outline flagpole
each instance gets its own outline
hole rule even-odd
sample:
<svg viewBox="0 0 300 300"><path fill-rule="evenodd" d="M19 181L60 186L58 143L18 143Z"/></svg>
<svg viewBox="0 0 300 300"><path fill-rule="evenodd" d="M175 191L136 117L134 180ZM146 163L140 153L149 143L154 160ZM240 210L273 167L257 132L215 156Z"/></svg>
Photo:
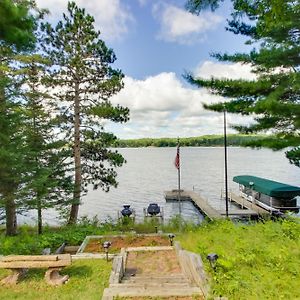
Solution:
<svg viewBox="0 0 300 300"><path fill-rule="evenodd" d="M227 170L228 172L227 159L227 141L226 124L226 110L224 106L224 108L224 143L224 151L225 175L225 196L226 212L226 216L228 219L228 177Z"/></svg>
<svg viewBox="0 0 300 300"><path fill-rule="evenodd" d="M178 193L179 209L179 214L181 218L181 189L180 174L181 176L180 171L180 149L179 136L178 138L177 151L178 159L179 157L178 172Z"/></svg>

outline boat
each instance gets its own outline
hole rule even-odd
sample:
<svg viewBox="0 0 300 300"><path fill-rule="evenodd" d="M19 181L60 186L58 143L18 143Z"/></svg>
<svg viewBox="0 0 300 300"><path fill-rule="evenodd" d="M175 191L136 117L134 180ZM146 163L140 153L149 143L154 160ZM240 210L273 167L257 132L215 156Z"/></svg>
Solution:
<svg viewBox="0 0 300 300"><path fill-rule="evenodd" d="M292 211L298 213L300 208L297 204L297 196L300 196L300 187L290 185L267 179L255 176L247 175L241 175L233 177L233 181L239 184L240 196L251 202L264 208L270 211L270 212L279 211L283 212L288 211Z"/></svg>
<svg viewBox="0 0 300 300"><path fill-rule="evenodd" d="M147 209L147 212L150 216L154 216L159 214L160 212L160 208L157 203L150 203Z"/></svg>

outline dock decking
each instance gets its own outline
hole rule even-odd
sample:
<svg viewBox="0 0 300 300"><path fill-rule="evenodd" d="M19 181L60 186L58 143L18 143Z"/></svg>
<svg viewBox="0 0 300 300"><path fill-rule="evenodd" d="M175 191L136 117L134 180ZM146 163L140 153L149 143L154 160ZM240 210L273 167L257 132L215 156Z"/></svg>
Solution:
<svg viewBox="0 0 300 300"><path fill-rule="evenodd" d="M223 218L227 215L225 210L220 211L212 207L207 200L200 195L192 191L181 191L180 196L180 201L191 201L197 209L201 211L204 214L210 219L218 219ZM228 214L230 216L255 216L269 214L269 212L263 208L260 207L240 197L231 192L229 201L234 202L240 206L245 209L229 209ZM178 190L169 191L165 192L165 197L166 201L178 201Z"/></svg>
<svg viewBox="0 0 300 300"><path fill-rule="evenodd" d="M263 215L271 213L267 210L239 196L234 193L231 192L230 195L230 201L232 201L238 204L242 207L249 209L247 210L251 210L255 211L258 215Z"/></svg>
<svg viewBox="0 0 300 300"><path fill-rule="evenodd" d="M222 215L207 202L207 200L202 197L198 194L192 191L182 191L181 193L180 200L183 201L190 201L202 212L211 219L217 219L222 218ZM170 192L165 192L165 197L166 201L178 201L178 192L176 191L168 191Z"/></svg>

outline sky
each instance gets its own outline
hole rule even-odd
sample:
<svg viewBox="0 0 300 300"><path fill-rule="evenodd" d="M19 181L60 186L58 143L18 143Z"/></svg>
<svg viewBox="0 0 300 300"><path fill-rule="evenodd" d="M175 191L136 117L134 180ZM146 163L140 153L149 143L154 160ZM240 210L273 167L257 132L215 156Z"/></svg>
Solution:
<svg viewBox="0 0 300 300"><path fill-rule="evenodd" d="M210 94L209 90L196 88L185 81L183 74L187 71L204 78L216 77L255 79L248 65L220 63L209 55L214 52L229 53L249 51L244 39L225 30L226 21L230 16L231 9L230 1L226 1L217 12L204 12L197 16L187 12L184 8L185 0L76 0L77 6L85 8L87 12L95 18L95 27L101 31L100 37L113 49L117 57L114 67L122 70L125 76L123 89L111 98L112 103L127 106L130 110L130 121L124 124L117 124L107 123L106 128L120 138L125 139L149 137L189 137L210 134L221 134L223 129L223 115L203 109L203 103L215 103L223 100L220 96ZM48 8L50 12L48 19L53 25L62 18L62 13L66 11L67 0L36 0L38 7L43 8ZM229 114L228 119L228 124L248 124L253 119Z"/></svg>

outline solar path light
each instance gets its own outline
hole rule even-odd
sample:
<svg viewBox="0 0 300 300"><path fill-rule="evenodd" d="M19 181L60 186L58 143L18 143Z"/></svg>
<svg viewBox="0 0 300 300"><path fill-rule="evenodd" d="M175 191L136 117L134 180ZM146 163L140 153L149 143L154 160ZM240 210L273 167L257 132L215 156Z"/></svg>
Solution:
<svg viewBox="0 0 300 300"><path fill-rule="evenodd" d="M214 253L211 253L207 255L207 258L210 264L210 265L214 271L216 268L216 264L218 257L218 255Z"/></svg>
<svg viewBox="0 0 300 300"><path fill-rule="evenodd" d="M110 248L112 243L109 241L104 241L102 245L105 251L106 255L106 259L108 262L108 256L109 248Z"/></svg>
<svg viewBox="0 0 300 300"><path fill-rule="evenodd" d="M175 237L176 236L172 233L168 234L168 235L170 243L170 246L173 246L173 241Z"/></svg>

